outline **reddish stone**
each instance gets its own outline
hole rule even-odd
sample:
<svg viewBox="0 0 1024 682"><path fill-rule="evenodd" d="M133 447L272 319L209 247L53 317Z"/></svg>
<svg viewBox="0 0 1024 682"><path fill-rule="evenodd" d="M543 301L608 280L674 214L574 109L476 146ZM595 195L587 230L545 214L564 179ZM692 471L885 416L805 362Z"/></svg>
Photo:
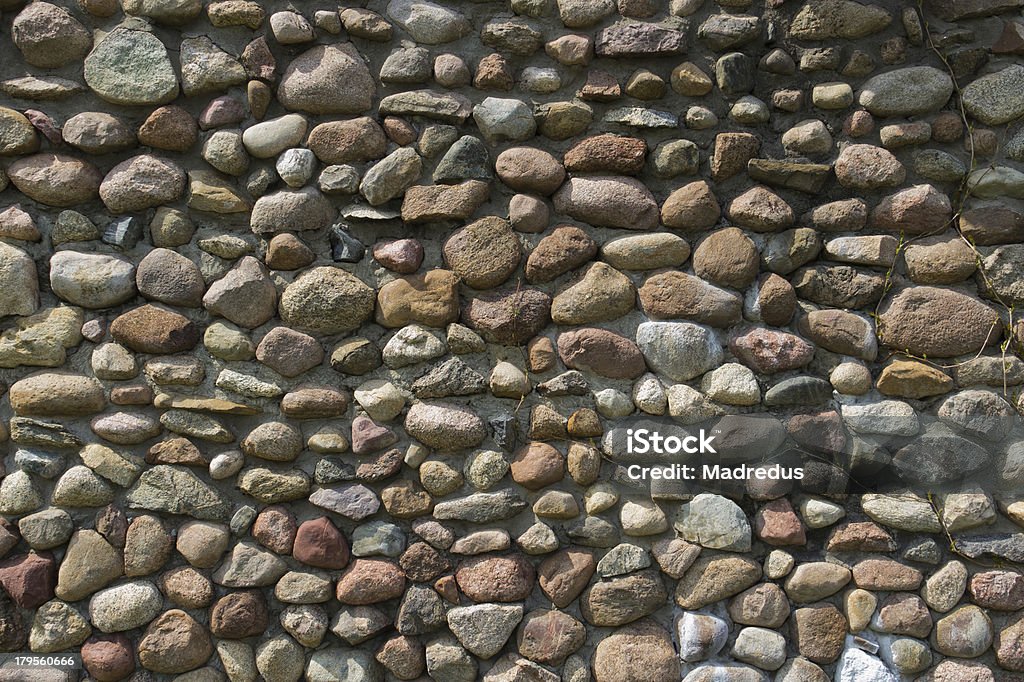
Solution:
<svg viewBox="0 0 1024 682"><path fill-rule="evenodd" d="M641 351L633 341L608 330L593 328L582 328L559 334L557 341L558 352L566 366L584 371L589 371L608 378L635 379L645 372L647 368Z"/></svg>
<svg viewBox="0 0 1024 682"><path fill-rule="evenodd" d="M612 101L621 97L621 87L614 75L602 70L593 70L588 73L586 82L580 90L579 95L582 99L603 102Z"/></svg>
<svg viewBox="0 0 1024 682"><path fill-rule="evenodd" d="M512 602L525 600L532 591L535 578L535 572L533 566L525 556L512 554L504 556L487 556L470 559L462 563L457 570L455 576L459 587L465 595L476 602Z"/></svg>
<svg viewBox="0 0 1024 682"><path fill-rule="evenodd" d="M399 566L392 562L378 559L356 559L338 581L336 594L339 601L349 605L368 605L401 597L404 592L406 581L405 575Z"/></svg>
<svg viewBox="0 0 1024 682"><path fill-rule="evenodd" d="M534 442L519 449L515 454L510 467L513 480L529 490L536 490L560 481L564 477L565 462L564 458L560 452L552 446L542 442Z"/></svg>
<svg viewBox="0 0 1024 682"><path fill-rule="evenodd" d="M351 434L352 453L359 455L372 453L397 442L398 436L388 428L377 424L368 417L361 415L353 418Z"/></svg>
<svg viewBox="0 0 1024 682"><path fill-rule="evenodd" d="M729 349L742 363L762 374L771 374L799 368L808 364L814 357L814 346L801 338L792 334L780 331L758 328L730 339Z"/></svg>
<svg viewBox="0 0 1024 682"><path fill-rule="evenodd" d="M247 590L228 594L218 600L211 609L209 625L213 636L225 639L239 639L264 634L270 621L266 601L262 593L257 590Z"/></svg>
<svg viewBox="0 0 1024 682"><path fill-rule="evenodd" d="M538 334L550 322L551 297L546 293L536 289L523 288L485 294L470 299L462 310L462 318L488 342L506 345L521 345Z"/></svg>
<svg viewBox="0 0 1024 682"><path fill-rule="evenodd" d="M115 682L128 676L136 669L132 644L128 637L120 633L119 634L92 636L83 644L80 651L83 664L92 678L98 682Z"/></svg>
<svg viewBox="0 0 1024 682"><path fill-rule="evenodd" d="M933 622L928 608L921 598L915 594L891 594L883 601L878 616L878 625L883 632L899 635L905 635L924 639L932 631Z"/></svg>
<svg viewBox="0 0 1024 682"><path fill-rule="evenodd" d="M815 414L793 415L787 422L787 431L790 437L799 445L817 451L842 453L847 439L840 415L835 411L827 411Z"/></svg>
<svg viewBox="0 0 1024 682"><path fill-rule="evenodd" d="M304 522L298 527L295 537L292 554L295 559L310 566L327 569L341 569L348 565L350 554L348 544L344 536L327 517L322 517Z"/></svg>
<svg viewBox="0 0 1024 682"><path fill-rule="evenodd" d="M891 552L896 550L895 542L889 533L880 526L870 521L862 521L860 522L847 522L838 526L832 531L827 544L828 551L841 552Z"/></svg>
<svg viewBox="0 0 1024 682"><path fill-rule="evenodd" d="M473 85L480 90L494 90L507 91L511 90L514 84L514 77L507 61L501 54L494 53L484 57L479 61Z"/></svg>
<svg viewBox="0 0 1024 682"><path fill-rule="evenodd" d="M145 459L148 464L173 464L206 468L209 464L195 445L186 438L172 438L155 444L148 450Z"/></svg>
<svg viewBox="0 0 1024 682"><path fill-rule="evenodd" d="M772 546L805 545L806 541L805 531L802 523L787 499L781 498L772 501L760 508L755 516L755 532L762 541Z"/></svg>
<svg viewBox="0 0 1024 682"><path fill-rule="evenodd" d="M932 139L937 142L944 143L948 143L956 141L963 135L964 127L964 123L959 114L952 111L947 111L939 114L931 121L932 131Z"/></svg>
<svg viewBox="0 0 1024 682"><path fill-rule="evenodd" d="M291 554L297 531L297 523L295 517L287 508L277 505L265 507L257 517L250 532L258 542L272 551L279 554Z"/></svg>
<svg viewBox="0 0 1024 682"><path fill-rule="evenodd" d="M450 569L450 564L442 554L425 542L417 542L407 548L398 560L408 579L417 582L427 582L433 580L446 571Z"/></svg>
<svg viewBox="0 0 1024 682"><path fill-rule="evenodd" d="M1010 571L991 570L978 573L971 578L968 587L973 602L983 608L1001 611L1016 611L1024 608L1024 576L1016 572Z"/></svg>
<svg viewBox="0 0 1024 682"><path fill-rule="evenodd" d="M397 117L389 116L383 120L383 128L388 138L400 146L404 146L412 143L416 138L417 134L415 129L409 122Z"/></svg>
<svg viewBox="0 0 1024 682"><path fill-rule="evenodd" d="M384 268L403 274L412 274L420 267L424 257L424 250L422 244L417 239L400 239L380 242L373 247L373 258L379 262Z"/></svg>
<svg viewBox="0 0 1024 682"><path fill-rule="evenodd" d="M517 647L520 653L532 661L548 665L557 666L568 656L580 648L586 641L586 628L582 623L567 613L557 610L537 609L525 615L517 635Z"/></svg>
<svg viewBox="0 0 1024 682"><path fill-rule="evenodd" d="M53 598L57 580L57 566L53 556L50 552L33 553L18 555L0 562L0 584L17 606L27 609L34 609Z"/></svg>
<svg viewBox="0 0 1024 682"><path fill-rule="evenodd" d="M543 560L538 569L540 586L545 595L559 608L565 608L585 589L596 569L596 563L592 553L579 549L565 549Z"/></svg>
<svg viewBox="0 0 1024 682"><path fill-rule="evenodd" d="M926 234L940 231L948 225L952 214L952 208L949 198L931 185L924 184L904 189L882 199L872 212L871 223L874 228L914 235Z"/></svg>
<svg viewBox="0 0 1024 682"><path fill-rule="evenodd" d="M853 577L855 584L859 587L870 590L893 591L912 591L918 588L922 580L922 575L920 571L891 559L868 559L860 562L853 567Z"/></svg>
<svg viewBox="0 0 1024 682"><path fill-rule="evenodd" d="M363 481L372 482L382 481L399 473L405 457L400 450L392 449L377 456L371 461L360 464L356 471L356 478Z"/></svg>

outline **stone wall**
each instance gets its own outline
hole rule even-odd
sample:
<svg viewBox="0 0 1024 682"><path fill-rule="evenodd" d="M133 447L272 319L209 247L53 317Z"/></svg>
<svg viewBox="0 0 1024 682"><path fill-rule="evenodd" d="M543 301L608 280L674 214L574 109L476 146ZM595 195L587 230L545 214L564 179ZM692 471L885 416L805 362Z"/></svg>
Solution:
<svg viewBox="0 0 1024 682"><path fill-rule="evenodd" d="M90 680L622 682L1024 680L1024 431L1019 421L1024 280L1024 64L1023 0L790 0L515 0L434 4L420 0L354 3L169 0L0 0L0 286L3 461L0 474L0 651L81 652ZM629 448L629 428L712 440L700 455L645 455ZM717 480L650 479L670 464L721 466ZM38 672L0 678L39 681Z"/></svg>

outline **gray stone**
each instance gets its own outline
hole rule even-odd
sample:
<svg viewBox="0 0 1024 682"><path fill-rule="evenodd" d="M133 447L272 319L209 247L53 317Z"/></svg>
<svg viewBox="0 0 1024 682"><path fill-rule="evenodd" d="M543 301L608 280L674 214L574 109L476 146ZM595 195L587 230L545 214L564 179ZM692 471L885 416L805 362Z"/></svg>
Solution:
<svg viewBox="0 0 1024 682"><path fill-rule="evenodd" d="M150 106L167 103L175 99L179 93L178 81L166 49L159 39L151 32L119 25L97 44L85 59L84 76L86 83L99 97L113 104Z"/></svg>
<svg viewBox="0 0 1024 682"><path fill-rule="evenodd" d="M638 326L636 340L646 361L653 370L675 381L687 381L712 369L720 364L723 356L722 348L712 332L703 326L685 322L645 322Z"/></svg>
<svg viewBox="0 0 1024 682"><path fill-rule="evenodd" d="M953 81L947 72L930 66L917 66L898 69L877 75L865 82L860 91L858 102L874 115L885 117L919 115L932 112L942 107L953 93Z"/></svg>
<svg viewBox="0 0 1024 682"><path fill-rule="evenodd" d="M674 526L684 539L712 549L743 552L749 551L751 544L751 529L744 513L735 503L719 495L701 493L681 507Z"/></svg>

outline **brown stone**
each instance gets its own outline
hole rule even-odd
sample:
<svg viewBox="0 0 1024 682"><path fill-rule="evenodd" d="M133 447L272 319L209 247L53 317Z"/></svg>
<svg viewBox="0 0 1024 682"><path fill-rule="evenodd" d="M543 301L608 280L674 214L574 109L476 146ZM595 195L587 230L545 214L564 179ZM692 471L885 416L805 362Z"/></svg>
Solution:
<svg viewBox="0 0 1024 682"><path fill-rule="evenodd" d="M226 639L240 639L264 634L269 623L269 615L266 600L259 590L248 590L230 593L218 599L211 609L210 616L210 630L215 637Z"/></svg>
<svg viewBox="0 0 1024 682"><path fill-rule="evenodd" d="M462 183L454 185L414 185L406 190L401 207L402 221L413 224L447 221L467 221L479 207L487 200L490 190L488 183L478 180L468 180Z"/></svg>
<svg viewBox="0 0 1024 682"><path fill-rule="evenodd" d="M83 664L90 676L98 682L116 682L129 676L135 669L136 665L131 640L125 635L121 633L107 635L94 635L83 643L80 651Z"/></svg>
<svg viewBox="0 0 1024 682"><path fill-rule="evenodd" d="M643 169L647 150L646 142L642 139L607 133L586 138L579 142L565 153L564 162L566 170L573 172L604 172L625 175L636 175Z"/></svg>
<svg viewBox="0 0 1024 682"><path fill-rule="evenodd" d="M15 556L0 562L0 585L18 606L25 609L34 609L53 598L57 580L57 565L51 552L32 553Z"/></svg>
<svg viewBox="0 0 1024 682"><path fill-rule="evenodd" d="M213 583L198 570L190 566L186 566L170 570L161 576L159 583L161 589L171 603L185 609L195 609L204 608L210 604L213 598Z"/></svg>
<svg viewBox="0 0 1024 682"><path fill-rule="evenodd" d="M145 459L148 464L174 464L207 468L209 463L196 446L186 438L171 438L155 444L148 449Z"/></svg>
<svg viewBox="0 0 1024 682"><path fill-rule="evenodd" d="M763 277L758 289L757 304L761 319L764 323L775 326L784 326L789 323L797 309L797 298L796 293L791 284L777 274L771 273Z"/></svg>
<svg viewBox="0 0 1024 682"><path fill-rule="evenodd" d="M869 521L850 521L836 526L830 534L826 547L828 551L841 552L891 552L896 550L896 544L889 532L873 522Z"/></svg>
<svg viewBox="0 0 1024 682"><path fill-rule="evenodd" d="M785 593L779 586L773 583L761 583L744 591L737 595L729 602L728 611L730 618L735 622L745 625L777 629L790 617L790 605Z"/></svg>
<svg viewBox="0 0 1024 682"><path fill-rule="evenodd" d="M508 279L518 266L521 256L519 239L506 220L492 215L478 220L454 232L446 241L443 248L444 257L450 268L468 285L476 289L488 289L496 287Z"/></svg>
<svg viewBox="0 0 1024 682"><path fill-rule="evenodd" d="M272 551L279 554L291 555L297 532L296 519L290 510L283 506L273 505L264 508L256 518L251 529L252 535L258 542Z"/></svg>
<svg viewBox="0 0 1024 682"><path fill-rule="evenodd" d="M932 629L933 623L928 608L922 599L915 594L898 593L890 595L881 603L877 618L878 629L883 632L899 635L905 635L918 638L926 638Z"/></svg>
<svg viewBox="0 0 1024 682"><path fill-rule="evenodd" d="M140 127L138 133L138 140L141 145L176 152L186 152L195 144L198 138L198 127L195 120L188 111L178 105L168 105L157 108L149 115Z"/></svg>
<svg viewBox="0 0 1024 682"><path fill-rule="evenodd" d="M726 228L712 233L698 244L692 255L694 271L698 276L719 285L740 289L746 288L756 277L759 269L758 252L753 242L738 228Z"/></svg>
<svg viewBox="0 0 1024 682"><path fill-rule="evenodd" d="M823 306L852 309L867 308L878 302L885 292L885 279L883 275L843 265L832 266L826 265L815 265L799 269L793 276L791 281L798 296Z"/></svg>
<svg viewBox="0 0 1024 682"><path fill-rule="evenodd" d="M495 170L502 182L517 191L549 195L555 192L565 179L565 167L549 152L530 147L514 147L501 152L495 161Z"/></svg>
<svg viewBox="0 0 1024 682"><path fill-rule="evenodd" d="M854 583L859 587L870 590L893 591L913 591L919 587L923 577L920 571L895 560L878 558L862 560L855 565L852 570Z"/></svg>
<svg viewBox="0 0 1024 682"><path fill-rule="evenodd" d="M937 368L919 361L897 359L885 366L877 379L876 385L879 392L889 396L914 399L921 399L946 393L953 389L954 385L953 379Z"/></svg>
<svg viewBox="0 0 1024 682"><path fill-rule="evenodd" d="M504 57L495 52L484 57L477 65L476 74L473 78L473 86L479 90L496 90L509 91L515 83L515 78L512 74L512 70Z"/></svg>
<svg viewBox="0 0 1024 682"><path fill-rule="evenodd" d="M586 629L584 625L567 613L555 610L538 609L525 615L517 633L517 648L522 655L535 662L547 665L558 666L571 654L578 650L586 641Z"/></svg>
<svg viewBox="0 0 1024 682"><path fill-rule="evenodd" d="M169 674L182 673L199 667L208 660L213 653L213 645L205 628L184 611L173 609L161 614L149 624L138 645L139 660L145 668L153 672Z"/></svg>
<svg viewBox="0 0 1024 682"><path fill-rule="evenodd" d="M595 650L593 662L594 678L596 682L675 682L681 678L680 662L673 645L672 638L664 628L649 620L643 620L618 630L601 640Z"/></svg>
<svg viewBox="0 0 1024 682"><path fill-rule="evenodd" d="M729 343L730 350L742 363L762 374L771 374L799 368L809 364L814 357L815 347L798 336L786 332L761 328L756 328L732 338Z"/></svg>
<svg viewBox="0 0 1024 682"><path fill-rule="evenodd" d="M1011 207L999 204L986 204L965 209L960 215L959 224L961 234L978 246L985 246L1024 242L1024 213L1015 210Z"/></svg>
<svg viewBox="0 0 1024 682"><path fill-rule="evenodd" d="M551 233L540 240L527 259L525 270L527 280L532 283L542 283L550 281L582 265L590 260L597 254L598 248L597 242L581 228L569 225L562 225L555 228Z"/></svg>
<svg viewBox="0 0 1024 682"><path fill-rule="evenodd" d="M747 163L759 153L761 141L755 135L748 133L719 133L715 138L714 150L710 164L711 173L715 182L721 182L747 170Z"/></svg>
<svg viewBox="0 0 1024 682"><path fill-rule="evenodd" d="M701 278L676 270L671 270L650 276L637 292L644 311L652 318L665 319L686 319L718 327L728 327L740 322L742 314L742 301L739 296L708 283Z"/></svg>
<svg viewBox="0 0 1024 682"><path fill-rule="evenodd" d="M589 371L608 378L634 379L646 371L646 364L639 348L633 341L608 330L593 328L582 328L559 334L557 341L559 355L566 366L583 371Z"/></svg>
<svg viewBox="0 0 1024 682"><path fill-rule="evenodd" d="M170 354L191 350L199 341L199 330L192 321L180 314L159 306L148 304L125 312L114 319L110 326L110 332L113 338L136 352L155 354Z"/></svg>
<svg viewBox="0 0 1024 682"><path fill-rule="evenodd" d="M539 442L534 442L517 450L512 460L510 468L513 480L530 490L536 490L560 481L564 475L565 463L563 455L551 445Z"/></svg>
<svg viewBox="0 0 1024 682"><path fill-rule="evenodd" d="M269 242L265 261L267 266L274 270L294 271L306 267L315 261L315 255L310 248L295 235L287 233L283 233L274 236Z"/></svg>
<svg viewBox="0 0 1024 682"><path fill-rule="evenodd" d="M320 517L302 523L297 530L291 555L297 560L310 566L335 570L345 568L349 561L349 546L344 536L327 517Z"/></svg>
<svg viewBox="0 0 1024 682"><path fill-rule="evenodd" d="M863 317L842 310L818 310L810 312L799 321L799 330L816 344L830 351L867 360L874 360L877 353L877 343L870 322Z"/></svg>
<svg viewBox="0 0 1024 682"><path fill-rule="evenodd" d="M381 158L385 155L387 147L387 139L381 126L370 117L360 117L355 119L325 122L313 128L308 137L307 145L322 163L329 164L341 164L355 162L370 161Z"/></svg>
<svg viewBox="0 0 1024 682"><path fill-rule="evenodd" d="M535 579L535 571L529 560L524 555L512 554L503 556L484 556L466 560L457 569L455 575L459 587L464 594L475 602L512 602L525 600L532 591Z"/></svg>
<svg viewBox="0 0 1024 682"><path fill-rule="evenodd" d="M592 552L580 549L564 549L545 559L538 567L539 585L544 594L559 608L565 608L582 593L596 570L596 563Z"/></svg>
<svg viewBox="0 0 1024 682"><path fill-rule="evenodd" d="M842 613L832 604L823 603L797 609L793 614L793 628L797 648L800 654L814 663L825 664L834 662L842 653L848 625Z"/></svg>
<svg viewBox="0 0 1024 682"><path fill-rule="evenodd" d="M878 318L878 336L881 343L893 349L931 358L943 358L978 352L986 346L997 343L1001 335L1001 324L996 311L974 298L953 290L922 286L905 289L883 303Z"/></svg>
<svg viewBox="0 0 1024 682"><path fill-rule="evenodd" d="M528 343L527 348L528 358L530 371L537 373L542 373L553 369L557 363L557 355L554 344L549 337L536 337Z"/></svg>
<svg viewBox="0 0 1024 682"><path fill-rule="evenodd" d="M690 183L672 192L661 206L661 221L666 227L691 231L698 231L708 229L716 224L721 215L721 208L718 201L707 182L702 180Z"/></svg>
<svg viewBox="0 0 1024 682"><path fill-rule="evenodd" d="M438 550L424 542L418 542L409 546L401 556L399 562L409 580L416 582L428 582L434 580L440 575L450 569L450 564Z"/></svg>
<svg viewBox="0 0 1024 682"><path fill-rule="evenodd" d="M1024 576L1017 572L1006 570L990 570L976 573L968 583L968 588L972 601L980 607L1000 611L1017 611L1024 608Z"/></svg>
<svg viewBox="0 0 1024 682"><path fill-rule="evenodd" d="M668 596L663 580L657 570L646 570L598 582L588 589L580 599L580 613L590 623L599 627L617 627L634 621L651 614L667 602Z"/></svg>
<svg viewBox="0 0 1024 682"><path fill-rule="evenodd" d="M745 556L734 554L718 554L720 555L700 557L689 568L677 585L675 593L675 600L678 605L687 610L696 610L735 595L756 584L762 575L761 564Z"/></svg>
<svg viewBox="0 0 1024 682"><path fill-rule="evenodd" d="M904 189L884 198L873 210L870 217L872 227L912 235L920 235L941 231L950 225L952 209L948 196L932 186L926 184Z"/></svg>
<svg viewBox="0 0 1024 682"><path fill-rule="evenodd" d="M794 213L791 207L779 196L765 187L756 185L731 201L726 210L726 214L734 223L758 232L770 232L782 230L792 226L795 221Z"/></svg>
<svg viewBox="0 0 1024 682"><path fill-rule="evenodd" d="M806 544L806 534L802 523L787 499L781 498L769 502L759 509L754 518L754 530L758 538L770 546L802 546Z"/></svg>
<svg viewBox="0 0 1024 682"><path fill-rule="evenodd" d="M351 605L367 605L398 598L404 593L406 581L405 574L397 564L387 560L358 558L354 560L338 581L336 595L341 603Z"/></svg>
<svg viewBox="0 0 1024 682"><path fill-rule="evenodd" d="M538 334L550 321L551 297L538 289L522 288L484 294L471 299L465 305L462 312L462 318L488 342L506 345L521 345Z"/></svg>
<svg viewBox="0 0 1024 682"><path fill-rule="evenodd" d="M378 292L376 314L376 321L384 327L397 328L413 323L417 323L440 328L458 319L458 275L448 270L435 269L423 274L397 278L382 286Z"/></svg>

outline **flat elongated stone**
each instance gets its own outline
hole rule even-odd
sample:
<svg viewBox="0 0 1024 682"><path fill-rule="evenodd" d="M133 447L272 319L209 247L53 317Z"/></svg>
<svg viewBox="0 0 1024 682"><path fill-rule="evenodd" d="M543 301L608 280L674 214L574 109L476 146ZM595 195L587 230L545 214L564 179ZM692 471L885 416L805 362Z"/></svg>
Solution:
<svg viewBox="0 0 1024 682"><path fill-rule="evenodd" d="M136 484L128 493L127 502L130 507L190 516L204 520L225 520L230 510L230 503L221 496L219 492L188 469L169 465L157 465L144 472Z"/></svg>

